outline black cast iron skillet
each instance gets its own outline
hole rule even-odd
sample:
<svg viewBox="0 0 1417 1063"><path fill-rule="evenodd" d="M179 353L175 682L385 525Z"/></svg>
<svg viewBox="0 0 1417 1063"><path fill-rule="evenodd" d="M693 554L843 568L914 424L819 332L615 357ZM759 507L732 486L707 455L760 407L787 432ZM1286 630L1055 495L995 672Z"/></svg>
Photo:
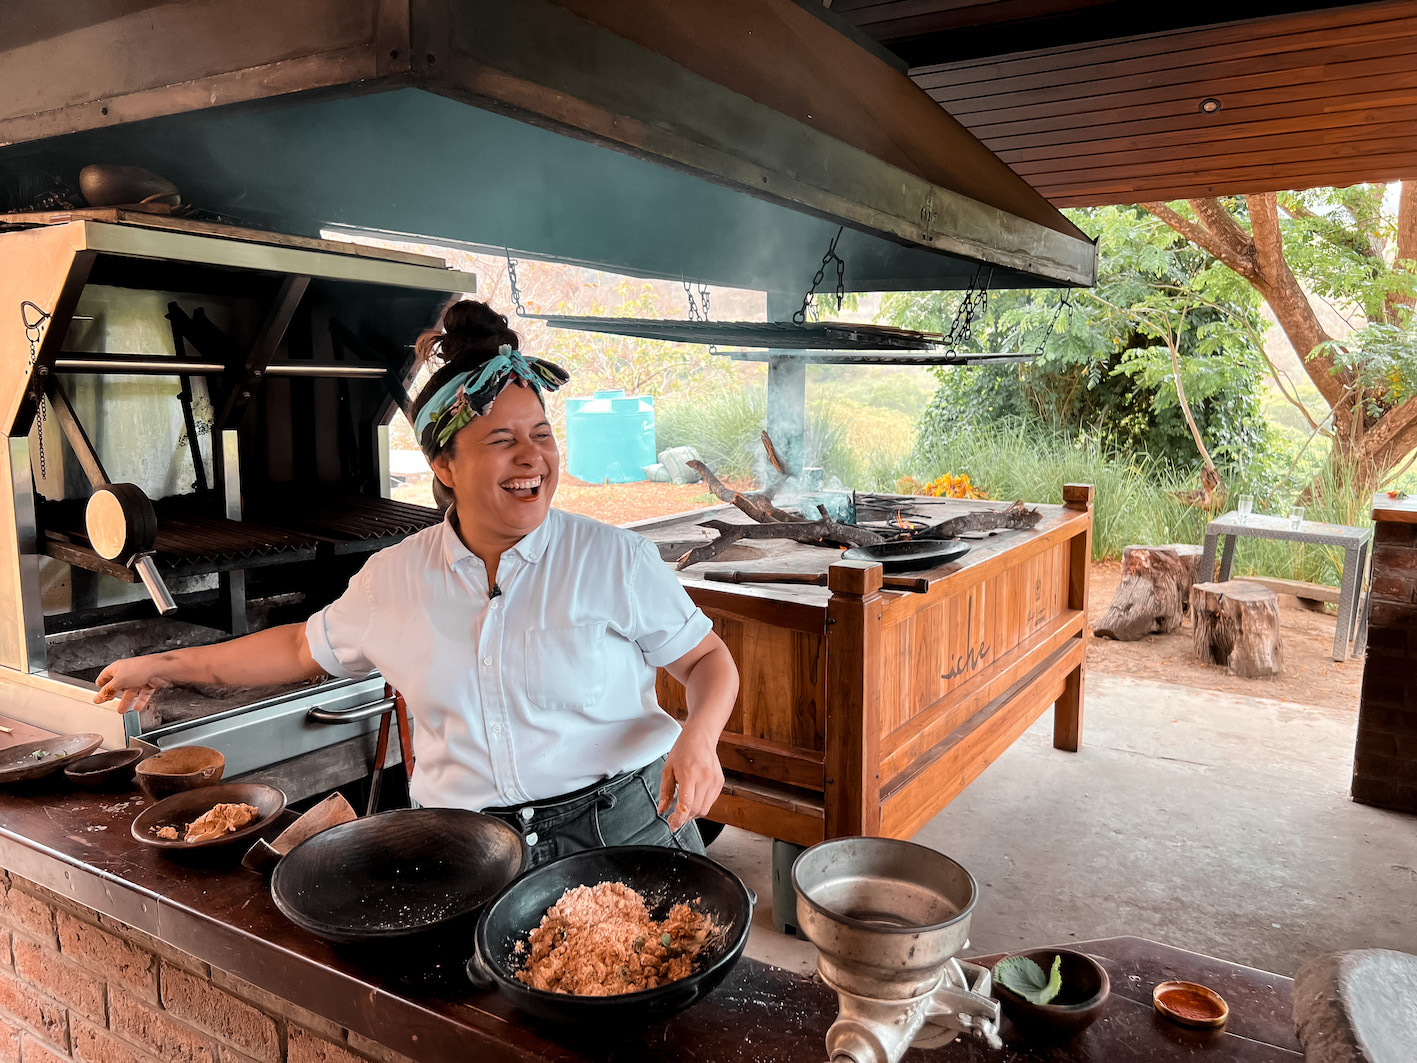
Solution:
<svg viewBox="0 0 1417 1063"><path fill-rule="evenodd" d="M295 846L277 865L271 879L271 894L281 913L304 929L331 942L349 945L406 944L421 936L454 934L453 924L474 914L526 866L529 852L520 834L500 820L475 812L456 809L424 808L395 810L355 820L328 829Z"/></svg>
<svg viewBox="0 0 1417 1063"><path fill-rule="evenodd" d="M734 873L704 856L657 846L622 846L586 850L552 861L515 880L483 909L475 933L476 953L467 963L468 978L480 989L500 989L525 1014L559 1024L578 1023L590 1031L659 1022L701 1000L724 979L740 957L747 940L755 897ZM675 903L685 902L710 915L726 932L700 955L696 970L690 976L652 989L606 997L573 996L534 989L515 979L525 957L513 952L567 889L609 881L622 882L644 895L652 918L662 919Z"/></svg>
<svg viewBox="0 0 1417 1063"><path fill-rule="evenodd" d="M849 560L879 561L886 571L905 571L939 567L959 559L970 551L970 546L957 540L945 540L921 538L888 542L875 545L849 548L842 552L842 559Z"/></svg>

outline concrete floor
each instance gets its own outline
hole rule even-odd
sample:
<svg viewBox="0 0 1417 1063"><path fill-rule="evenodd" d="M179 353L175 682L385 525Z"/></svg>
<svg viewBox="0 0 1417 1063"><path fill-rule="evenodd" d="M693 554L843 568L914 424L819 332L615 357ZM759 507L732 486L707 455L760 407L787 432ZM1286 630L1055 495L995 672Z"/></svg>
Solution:
<svg viewBox="0 0 1417 1063"><path fill-rule="evenodd" d="M1096 674L1088 676L1083 751L1071 754L1052 749L1050 712L913 839L954 858L971 871L982 890L971 924L971 952L980 953L1120 935L1141 936L1289 976L1311 955L1337 949L1383 947L1417 953L1417 818L1357 805L1348 797L1357 711L1346 712ZM810 945L772 930L769 840L730 827L710 849L710 855L739 873L762 897L747 954L792 969L812 970L816 955Z"/></svg>

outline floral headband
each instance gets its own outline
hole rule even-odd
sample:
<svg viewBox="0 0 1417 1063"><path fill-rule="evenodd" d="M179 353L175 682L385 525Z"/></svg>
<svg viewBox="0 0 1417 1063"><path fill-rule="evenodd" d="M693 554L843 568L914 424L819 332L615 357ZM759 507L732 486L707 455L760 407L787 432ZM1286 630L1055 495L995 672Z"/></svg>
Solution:
<svg viewBox="0 0 1417 1063"><path fill-rule="evenodd" d="M477 368L455 376L445 383L423 404L415 418L414 427L422 449L431 457L476 416L484 415L504 388L514 380L537 391L556 391L568 381L569 375L559 366L539 358L527 358L504 343L494 356Z"/></svg>

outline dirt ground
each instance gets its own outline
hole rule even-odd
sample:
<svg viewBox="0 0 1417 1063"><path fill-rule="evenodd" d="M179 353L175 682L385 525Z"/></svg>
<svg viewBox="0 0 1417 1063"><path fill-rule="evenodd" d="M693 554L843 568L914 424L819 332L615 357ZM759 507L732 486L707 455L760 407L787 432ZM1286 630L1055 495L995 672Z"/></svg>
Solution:
<svg viewBox="0 0 1417 1063"><path fill-rule="evenodd" d="M1361 657L1335 663L1331 656L1336 617L1306 610L1291 596L1279 595L1280 625L1284 648L1284 675L1272 678L1243 679L1232 676L1222 668L1200 664L1192 654L1192 630L1189 619L1173 634L1150 636L1138 642L1125 643L1093 638L1088 651L1088 670L1119 675L1135 675L1151 681L1170 682L1198 689L1209 689L1356 712L1363 665ZM1089 590L1089 621L1094 624L1107 609L1120 580L1120 562L1093 562Z"/></svg>
<svg viewBox="0 0 1417 1063"><path fill-rule="evenodd" d="M589 516L607 523L624 524L659 515L673 514L722 504L701 484L676 485L665 483L642 482L625 484L589 484L569 476L563 469L554 501L556 508Z"/></svg>

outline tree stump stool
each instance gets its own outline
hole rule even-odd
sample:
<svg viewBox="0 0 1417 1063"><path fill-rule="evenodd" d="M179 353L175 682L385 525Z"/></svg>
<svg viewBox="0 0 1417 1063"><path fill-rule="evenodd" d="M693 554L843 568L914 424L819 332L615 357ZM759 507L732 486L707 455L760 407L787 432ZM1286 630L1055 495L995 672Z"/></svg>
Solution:
<svg viewBox="0 0 1417 1063"><path fill-rule="evenodd" d="M1167 634L1181 627L1183 612L1189 608L1189 592L1194 583L1202 548L1191 543L1157 546L1129 546L1124 549L1121 581L1110 605L1093 629L1095 635L1120 641L1135 641L1154 633Z"/></svg>
<svg viewBox="0 0 1417 1063"><path fill-rule="evenodd" d="M1194 653L1200 661L1226 667L1233 674L1242 678L1279 675L1283 665L1283 652L1279 626L1278 597L1275 592L1257 584L1235 581L1195 583L1190 592L1190 610L1194 627Z"/></svg>

